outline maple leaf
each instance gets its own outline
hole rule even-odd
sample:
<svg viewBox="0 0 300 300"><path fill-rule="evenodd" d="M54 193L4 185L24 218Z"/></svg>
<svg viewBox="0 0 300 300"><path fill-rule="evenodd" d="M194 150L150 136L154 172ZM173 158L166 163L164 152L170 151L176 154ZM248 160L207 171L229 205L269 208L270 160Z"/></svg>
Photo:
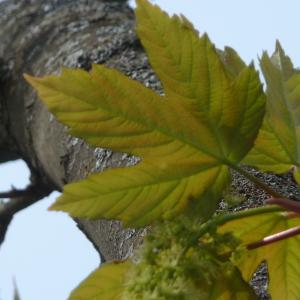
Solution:
<svg viewBox="0 0 300 300"><path fill-rule="evenodd" d="M207 287L206 290L209 295L206 299L230 300L241 300L239 299L248 300L253 300L258 299L251 287L244 281L241 275L239 269L232 267L230 271L225 268L221 271L219 276L211 287Z"/></svg>
<svg viewBox="0 0 300 300"><path fill-rule="evenodd" d="M250 281L254 272L262 261L266 261L268 266L269 280L269 291L272 296L272 299L277 300L285 299L294 300L299 299L300 291L299 279L300 275L300 269L297 267L300 263L299 251L300 243L299 235L286 239L248 251L247 255L241 256L235 263L241 271L245 280ZM292 215L286 212L271 212L260 215L249 216L233 221L227 223L218 229L220 233L230 232L236 237L240 239L245 246L263 239L266 237L300 225L300 216Z"/></svg>
<svg viewBox="0 0 300 300"><path fill-rule="evenodd" d="M183 211L191 200L200 206L206 218L213 213L225 187L230 182L229 167L236 167L252 147L263 118L265 98L258 75L253 66L246 67L234 52L227 50L227 55L236 63L230 68L205 34L201 38L190 23L183 17L170 17L156 6L152 5L145 0L139 0L137 10L137 31L148 53L149 59L164 87L165 96L161 96L116 71L102 66L94 65L90 73L80 70L70 70L64 69L59 77L52 76L41 78L25 77L38 90L39 96L60 121L69 126L71 133L84 139L92 145L130 153L142 157L142 162L135 166L125 169L111 169L99 174L95 174L80 182L66 185L63 194L51 208L65 211L76 217L119 219L129 226L143 226L157 219L167 217Z"/></svg>
<svg viewBox="0 0 300 300"><path fill-rule="evenodd" d="M221 58L223 63L226 68L228 73L233 77L237 77L242 70L246 67L246 65L242 60L234 49L230 47L226 46L224 49L224 51L220 51L219 49L218 53Z"/></svg>
<svg viewBox="0 0 300 300"><path fill-rule="evenodd" d="M103 265L90 274L70 295L69 300L85 300L89 299L98 300L119 300L123 292L124 288L123 284L124 278L131 264L128 262L115 262L111 263L107 263Z"/></svg>
<svg viewBox="0 0 300 300"><path fill-rule="evenodd" d="M244 161L245 163L259 168L264 171L269 171L277 173L283 173L292 169L294 172L294 177L298 184L300 184L300 174L299 170L300 164L300 92L300 72L294 68L290 58L286 55L278 41L276 45L276 50L271 57L264 53L261 60L261 67L267 83L267 102L265 118L254 147Z"/></svg>

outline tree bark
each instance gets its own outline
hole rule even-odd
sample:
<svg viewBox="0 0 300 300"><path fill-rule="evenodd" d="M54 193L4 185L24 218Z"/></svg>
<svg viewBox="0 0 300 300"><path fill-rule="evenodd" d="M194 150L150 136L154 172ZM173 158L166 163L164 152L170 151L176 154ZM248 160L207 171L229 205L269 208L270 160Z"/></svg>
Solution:
<svg viewBox="0 0 300 300"><path fill-rule="evenodd" d="M127 75L132 77L155 89L159 89L159 84L149 66L142 48L134 32L134 15L126 1L100 0L87 1L83 0L53 0L49 1L37 0L8 0L0 4L0 162L21 158L26 162L31 172L31 184L25 196L11 194L10 201L14 209L9 213L7 207L0 207L0 231L3 237L7 226L20 202L29 204L36 201L55 190L61 191L64 184L84 178L91 172L100 172L107 168L130 165L136 162L136 158L120 153L112 153L109 149L91 148L83 141L68 134L68 130L55 119L38 99L35 92L23 79L23 73L39 76L56 73L63 67L90 69L92 63L104 63L110 67L116 68ZM101 220L93 221L76 219L77 224L94 245L104 261L125 259L139 242L145 230L123 229L118 221ZM38 187L39 193L29 194Z"/></svg>

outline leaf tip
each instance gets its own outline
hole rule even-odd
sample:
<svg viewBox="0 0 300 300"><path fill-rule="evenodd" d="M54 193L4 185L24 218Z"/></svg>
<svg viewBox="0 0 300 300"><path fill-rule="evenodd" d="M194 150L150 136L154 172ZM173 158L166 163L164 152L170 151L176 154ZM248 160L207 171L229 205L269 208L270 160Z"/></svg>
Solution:
<svg viewBox="0 0 300 300"><path fill-rule="evenodd" d="M249 66L250 69L255 70L255 64L254 60L251 60Z"/></svg>
<svg viewBox="0 0 300 300"><path fill-rule="evenodd" d="M49 207L48 208L47 210L50 211L57 211L55 203L53 204Z"/></svg>
<svg viewBox="0 0 300 300"><path fill-rule="evenodd" d="M277 51L280 50L278 51L283 51L282 47L278 38L277 40L276 38L275 47Z"/></svg>
<svg viewBox="0 0 300 300"><path fill-rule="evenodd" d="M48 211L62 211L62 210L61 206L59 202L59 198L57 198L55 202L49 207L48 206Z"/></svg>
<svg viewBox="0 0 300 300"><path fill-rule="evenodd" d="M24 73L23 76L26 81L30 84L33 85L37 80L37 78L28 74Z"/></svg>
<svg viewBox="0 0 300 300"><path fill-rule="evenodd" d="M40 77L31 76L31 75L24 73L23 76L24 78L34 89L39 90L39 86L40 88L42 84L43 86L43 81L44 79Z"/></svg>
<svg viewBox="0 0 300 300"><path fill-rule="evenodd" d="M154 6L153 4L146 0L135 0L136 4L136 10L141 9L139 8L144 8L145 10L145 6L152 7L150 6Z"/></svg>

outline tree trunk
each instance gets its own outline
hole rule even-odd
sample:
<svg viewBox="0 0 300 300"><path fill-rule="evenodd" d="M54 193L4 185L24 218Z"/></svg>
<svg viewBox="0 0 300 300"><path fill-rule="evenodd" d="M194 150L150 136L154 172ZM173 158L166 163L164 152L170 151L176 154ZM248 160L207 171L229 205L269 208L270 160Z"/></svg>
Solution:
<svg viewBox="0 0 300 300"><path fill-rule="evenodd" d="M118 0L72 0L8 0L0 4L0 163L18 158L24 159L31 171L31 186L25 191L10 191L11 206L0 210L0 227L3 239L8 224L15 212L55 190L61 191L64 184L84 178L91 172L98 172L110 167L123 166L135 163L136 158L120 153L112 153L109 149L92 148L79 139L68 135L67 128L57 122L38 99L35 92L23 79L23 72L36 76L58 73L63 66L89 70L92 63L102 63L115 68L155 89L159 88L159 84L149 67L141 46L134 32L134 15L126 1ZM140 241L144 231L131 229L123 230L119 222L103 220L95 221L76 219L79 227L93 243L103 260L114 260L124 259Z"/></svg>

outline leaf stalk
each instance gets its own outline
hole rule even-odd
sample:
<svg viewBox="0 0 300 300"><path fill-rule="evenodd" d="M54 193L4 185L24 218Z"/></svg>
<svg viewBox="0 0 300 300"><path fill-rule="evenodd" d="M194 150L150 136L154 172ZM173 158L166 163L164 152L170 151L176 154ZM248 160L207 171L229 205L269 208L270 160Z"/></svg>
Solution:
<svg viewBox="0 0 300 300"><path fill-rule="evenodd" d="M248 250L252 250L271 244L288 238L293 237L300 234L300 226L297 226L275 234L268 236L259 241L257 241L253 243L248 244L247 247Z"/></svg>
<svg viewBox="0 0 300 300"><path fill-rule="evenodd" d="M207 222L203 224L203 225L195 237L196 241L197 240L202 236L207 233L212 229L210 228L217 228L215 227L221 226L231 221L232 221L252 216L270 213L277 212L281 212L285 210L283 208L276 205L271 205L273 206L265 206L246 210L228 214L224 214L218 215L213 218Z"/></svg>
<svg viewBox="0 0 300 300"><path fill-rule="evenodd" d="M284 208L289 211L291 211L297 214L300 214L300 202L298 201L292 200L285 198L278 198L272 197L269 199L267 199L266 203L269 204L275 204L280 206Z"/></svg>
<svg viewBox="0 0 300 300"><path fill-rule="evenodd" d="M245 177L253 183L259 188L263 190L268 194L276 198L284 198L284 195L276 191L259 179L248 172L242 168L234 165L231 165L230 167Z"/></svg>

